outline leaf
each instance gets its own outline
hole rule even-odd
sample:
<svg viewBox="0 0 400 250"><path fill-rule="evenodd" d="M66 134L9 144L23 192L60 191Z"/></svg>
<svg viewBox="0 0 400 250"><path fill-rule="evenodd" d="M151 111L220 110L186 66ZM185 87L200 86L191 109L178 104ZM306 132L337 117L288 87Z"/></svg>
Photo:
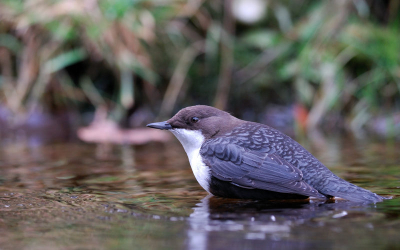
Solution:
<svg viewBox="0 0 400 250"><path fill-rule="evenodd" d="M76 49L63 53L48 61L44 64L44 72L50 74L51 74L60 70L66 67L74 64L85 59L87 55L84 49L80 48Z"/></svg>
<svg viewBox="0 0 400 250"><path fill-rule="evenodd" d="M250 32L243 36L243 42L247 43L248 45L256 47L260 49L264 50L273 46L276 45L279 39L278 35L276 32L268 30L258 30L256 31Z"/></svg>
<svg viewBox="0 0 400 250"><path fill-rule="evenodd" d="M3 46L7 48L11 51L16 54L18 54L21 49L21 44L18 40L18 39L11 35L7 34L0 34L0 47Z"/></svg>

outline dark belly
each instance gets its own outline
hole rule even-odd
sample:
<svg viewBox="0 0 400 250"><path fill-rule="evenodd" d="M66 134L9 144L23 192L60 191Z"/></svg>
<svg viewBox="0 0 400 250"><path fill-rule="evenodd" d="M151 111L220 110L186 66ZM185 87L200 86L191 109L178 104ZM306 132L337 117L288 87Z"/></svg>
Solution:
<svg viewBox="0 0 400 250"><path fill-rule="evenodd" d="M212 176L210 184L210 191L213 195L228 198L246 199L265 200L275 200L298 199L306 199L309 197L305 196L296 194L282 193L264 190L258 189L248 189L233 185L229 182L220 180Z"/></svg>

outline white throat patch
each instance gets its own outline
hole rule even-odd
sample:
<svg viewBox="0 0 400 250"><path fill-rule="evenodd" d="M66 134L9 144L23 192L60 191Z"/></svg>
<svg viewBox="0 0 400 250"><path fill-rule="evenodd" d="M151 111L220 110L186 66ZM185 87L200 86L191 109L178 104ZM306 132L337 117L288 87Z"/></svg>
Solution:
<svg viewBox="0 0 400 250"><path fill-rule="evenodd" d="M199 183L206 191L210 193L209 188L209 182L211 177L210 174L210 170L208 166L206 166L202 160L200 153L200 149L205 139L201 132L199 131L183 129L173 129L169 131L171 131L181 143L184 149L187 154L191 167L196 179Z"/></svg>

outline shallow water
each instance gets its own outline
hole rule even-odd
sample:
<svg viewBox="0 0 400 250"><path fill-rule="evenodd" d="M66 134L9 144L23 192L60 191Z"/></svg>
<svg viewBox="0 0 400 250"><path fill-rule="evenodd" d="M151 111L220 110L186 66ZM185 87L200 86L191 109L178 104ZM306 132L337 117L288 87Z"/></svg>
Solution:
<svg viewBox="0 0 400 250"><path fill-rule="evenodd" d="M336 137L329 140L317 140L312 143L307 141L301 142L333 171L343 178L379 194L394 198L377 204L358 204L342 200L326 203L313 201L291 202L266 202L226 199L208 196L195 180L182 147L175 139L169 144L153 143L142 146L102 146L83 144L59 144L43 146L27 147L25 143L0 146L0 249L229 249L350 249L361 248L400 249L400 143L352 140Z"/></svg>

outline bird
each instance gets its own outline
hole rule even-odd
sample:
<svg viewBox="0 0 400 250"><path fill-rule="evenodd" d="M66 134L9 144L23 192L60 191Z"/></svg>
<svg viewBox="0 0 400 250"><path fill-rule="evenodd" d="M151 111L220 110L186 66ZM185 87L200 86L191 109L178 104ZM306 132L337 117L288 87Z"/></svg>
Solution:
<svg viewBox="0 0 400 250"><path fill-rule="evenodd" d="M333 173L308 151L292 138L273 128L263 124L239 119L224 111L210 106L201 105L187 107L182 109L167 121L151 123L146 127L171 131L182 145L188 157L191 168L198 183L209 193L215 196L228 198L261 200L324 199L342 198L349 201L374 203L381 202L384 198L370 191L357 186L344 180Z"/></svg>

